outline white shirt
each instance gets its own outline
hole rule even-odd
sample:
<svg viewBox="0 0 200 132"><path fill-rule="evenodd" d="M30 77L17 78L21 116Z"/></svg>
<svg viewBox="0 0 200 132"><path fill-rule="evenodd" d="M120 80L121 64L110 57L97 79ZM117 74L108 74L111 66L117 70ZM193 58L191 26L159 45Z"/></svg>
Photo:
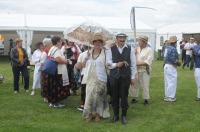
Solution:
<svg viewBox="0 0 200 132"><path fill-rule="evenodd" d="M87 83L87 79L90 71L92 69L90 69L92 65L94 65L96 69L96 73L98 80L105 82L107 82L107 75L105 65L106 60L104 52L104 49L102 49L100 54L96 60L93 60L92 55L92 51L91 49L89 58L86 63L84 76L83 77L82 84L86 84Z"/></svg>
<svg viewBox="0 0 200 132"><path fill-rule="evenodd" d="M135 54L133 49L131 46L130 61L131 65L130 63L131 75L131 79L135 79L136 71L136 63ZM113 63L112 54L112 52L110 48L108 51L107 49L106 56L106 63L112 65L108 68L112 69L116 68L116 63ZM116 45L118 49L118 50L120 53L121 55L122 53L124 48L129 46L126 45L126 44L121 48L117 46L119 45Z"/></svg>
<svg viewBox="0 0 200 132"><path fill-rule="evenodd" d="M44 63L47 57L47 56L46 52L43 51L41 55L40 62L40 63Z"/></svg>
<svg viewBox="0 0 200 132"><path fill-rule="evenodd" d="M137 49L137 60L138 62L142 62L142 61L149 65L149 67L152 63L153 58L152 49L150 47L146 47L141 50L139 46ZM142 72L146 71L146 66L138 66L138 72Z"/></svg>
<svg viewBox="0 0 200 132"><path fill-rule="evenodd" d="M85 58L87 58L84 56L87 56L87 52L89 51L84 51L83 53L79 54L79 56L77 62L82 63L84 59ZM81 71L81 75L84 75L85 68L82 68Z"/></svg>
<svg viewBox="0 0 200 132"><path fill-rule="evenodd" d="M31 61L35 63L35 64L41 64L39 63L40 61L40 60L42 53L38 48L37 50L35 50L32 56L32 60Z"/></svg>
<svg viewBox="0 0 200 132"><path fill-rule="evenodd" d="M60 49L55 46L52 46L50 50L49 51L48 56L51 56L55 58L59 57L64 60L65 60L65 56L63 54ZM59 64L58 63L57 70L58 74L62 74L62 71L63 65L66 67L66 65L65 64Z"/></svg>
<svg viewBox="0 0 200 132"><path fill-rule="evenodd" d="M188 43L183 47L186 48L193 48L195 45L195 43ZM186 55L190 55L191 54L191 50L186 50Z"/></svg>

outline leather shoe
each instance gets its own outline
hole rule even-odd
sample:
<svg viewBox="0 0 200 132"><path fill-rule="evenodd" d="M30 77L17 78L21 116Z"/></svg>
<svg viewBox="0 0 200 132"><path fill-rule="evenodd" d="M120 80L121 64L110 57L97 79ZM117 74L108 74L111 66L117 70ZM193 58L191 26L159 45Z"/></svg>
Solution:
<svg viewBox="0 0 200 132"><path fill-rule="evenodd" d="M148 105L149 104L148 100L145 99L144 101L144 105Z"/></svg>
<svg viewBox="0 0 200 132"><path fill-rule="evenodd" d="M132 99L132 104L135 104L139 101L135 98Z"/></svg>
<svg viewBox="0 0 200 132"><path fill-rule="evenodd" d="M122 125L126 125L128 123L126 117L127 116L122 116L121 123L122 121Z"/></svg>
<svg viewBox="0 0 200 132"><path fill-rule="evenodd" d="M113 116L113 117L110 122L113 123L114 123L119 120L119 116Z"/></svg>

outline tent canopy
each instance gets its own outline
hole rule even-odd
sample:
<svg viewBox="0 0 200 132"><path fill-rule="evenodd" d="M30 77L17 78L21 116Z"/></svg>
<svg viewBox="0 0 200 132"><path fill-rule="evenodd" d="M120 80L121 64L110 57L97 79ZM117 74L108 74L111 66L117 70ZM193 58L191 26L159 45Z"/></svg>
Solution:
<svg viewBox="0 0 200 132"><path fill-rule="evenodd" d="M40 15L12 14L0 14L0 30L5 30L22 29L26 29L36 31L62 31L71 26L75 24L78 24L85 21L89 21L96 22L112 30L113 29L124 30L131 30L130 22L130 18L126 17L99 17L79 16L69 16L49 15ZM153 28L138 20L136 20L136 26L138 31L153 32L157 31Z"/></svg>
<svg viewBox="0 0 200 132"><path fill-rule="evenodd" d="M175 24L171 25L161 28L157 30L157 34L168 34L166 33L171 34L179 34L177 33L182 34L191 34L200 33L200 22L194 22L196 23L191 23Z"/></svg>
<svg viewBox="0 0 200 132"><path fill-rule="evenodd" d="M72 26L86 21L90 21L96 23L98 23L112 31L115 34L119 32L123 32L127 34L129 39L132 39L133 35L133 31L131 28L130 22L130 18L128 17L101 17L79 16L73 16L51 15L41 15L21 14L0 14L0 34L4 35L5 47L5 52L9 52L8 51L9 48L7 43L9 43L9 38L15 38L18 36L25 41L23 41L23 47L27 49L29 56L31 52L30 46L35 43L41 41L44 37L50 33L52 34L56 34L63 35L63 31ZM136 20L136 26L137 36L142 35L147 35L149 38L149 42L150 42L153 49L154 49L156 29L153 28L142 22L137 19ZM17 34L13 33L13 31L17 33Z"/></svg>

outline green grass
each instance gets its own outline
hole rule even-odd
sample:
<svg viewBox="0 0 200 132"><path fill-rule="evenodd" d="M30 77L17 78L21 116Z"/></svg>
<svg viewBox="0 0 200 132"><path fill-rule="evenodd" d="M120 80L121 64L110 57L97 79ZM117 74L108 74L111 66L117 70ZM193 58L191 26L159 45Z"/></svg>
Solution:
<svg viewBox="0 0 200 132"><path fill-rule="evenodd" d="M40 95L40 90L38 90L35 96L30 96L30 93L25 93L20 79L20 91L17 95L13 93L13 78L10 63L4 58L0 58L0 74L5 76L4 82L0 86L0 131L3 132L23 131L34 132L47 132L45 131L69 132L132 132L137 131L142 132L146 132L164 131L168 132L175 131L185 132L190 131L200 131L200 102L195 102L196 93L197 91L194 78L194 72L189 70L189 68L182 69L178 67L178 80L177 93L176 95L177 101L172 103L166 102L163 101L164 93L164 86L162 61L154 61L152 65L152 69L150 87L150 105L146 107L142 104L143 102L140 91L139 103L134 105L129 104L128 115L128 123L125 127L119 122L113 124L108 122L111 119L103 119L99 122L86 123L84 118L82 117L82 113L76 109L80 101L80 96L71 96L62 102L67 106L61 109L55 108L49 108L48 104L43 101ZM30 89L32 85L32 72L31 70L30 85ZM111 108L111 116L114 114ZM131 96L128 100L131 101Z"/></svg>

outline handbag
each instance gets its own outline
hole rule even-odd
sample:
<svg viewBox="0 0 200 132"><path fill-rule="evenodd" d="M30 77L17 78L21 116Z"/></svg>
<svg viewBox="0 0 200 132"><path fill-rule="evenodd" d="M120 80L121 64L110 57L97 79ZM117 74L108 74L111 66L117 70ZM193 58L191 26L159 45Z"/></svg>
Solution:
<svg viewBox="0 0 200 132"><path fill-rule="evenodd" d="M44 65L42 71L51 75L55 75L57 70L57 66L58 64L52 56L54 55L57 50L57 48L52 55L48 56L47 57L44 63Z"/></svg>

